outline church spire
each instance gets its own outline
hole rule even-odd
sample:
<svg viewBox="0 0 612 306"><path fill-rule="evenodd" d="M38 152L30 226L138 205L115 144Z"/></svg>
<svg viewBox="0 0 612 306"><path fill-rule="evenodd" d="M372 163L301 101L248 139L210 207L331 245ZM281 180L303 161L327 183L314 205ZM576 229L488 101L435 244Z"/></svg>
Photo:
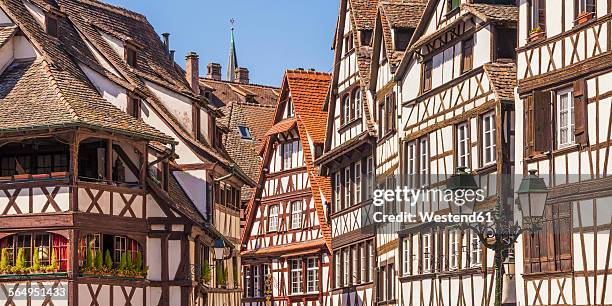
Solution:
<svg viewBox="0 0 612 306"><path fill-rule="evenodd" d="M236 20L232 19L230 21L231 25L230 48L229 52L229 56L227 72L227 79L232 82L235 80L235 72L238 67L235 44L234 33L234 27L235 21Z"/></svg>

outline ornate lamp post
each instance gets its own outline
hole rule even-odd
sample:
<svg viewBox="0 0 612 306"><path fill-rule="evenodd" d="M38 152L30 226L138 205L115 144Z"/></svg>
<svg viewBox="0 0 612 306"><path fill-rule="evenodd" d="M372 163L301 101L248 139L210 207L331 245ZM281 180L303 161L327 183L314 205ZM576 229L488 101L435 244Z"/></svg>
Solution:
<svg viewBox="0 0 612 306"><path fill-rule="evenodd" d="M495 287L495 306L501 306L504 268L504 262L510 250L520 235L525 232L534 232L540 229L534 222L529 222L530 227L522 227L513 222L513 215L509 217L498 195L495 211L493 211L493 223L478 223L474 224L466 223L458 224L459 228L472 230L478 237L481 243L487 248L494 251ZM543 218L548 191L544 180L536 175L536 171L529 171L529 175L523 179L517 192L524 217L528 217L532 220ZM477 189L477 185L473 175L466 172L464 168L459 168L457 173L452 176L447 184L447 189L455 192L460 190L465 191ZM450 203L451 212L461 214L472 214L474 207L474 203L466 203L462 205L457 205Z"/></svg>

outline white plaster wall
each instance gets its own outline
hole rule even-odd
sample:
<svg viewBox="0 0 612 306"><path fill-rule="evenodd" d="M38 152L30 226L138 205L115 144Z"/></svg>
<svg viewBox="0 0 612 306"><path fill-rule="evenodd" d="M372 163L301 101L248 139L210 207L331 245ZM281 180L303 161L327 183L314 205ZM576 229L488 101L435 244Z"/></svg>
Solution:
<svg viewBox="0 0 612 306"><path fill-rule="evenodd" d="M121 58L125 57L124 56L124 42L121 40L115 37L104 32L100 32L100 33L102 37Z"/></svg>
<svg viewBox="0 0 612 306"><path fill-rule="evenodd" d="M0 24L13 24L12 20L10 19L2 9L0 9Z"/></svg>
<svg viewBox="0 0 612 306"><path fill-rule="evenodd" d="M168 256L169 260L168 264L169 272L169 277L171 280L175 279L178 269L180 261L183 255L181 253L181 240L168 240Z"/></svg>
<svg viewBox="0 0 612 306"><path fill-rule="evenodd" d="M13 49L14 47L13 53L15 59L24 59L37 58L37 51L33 48L32 44L28 41L26 37L22 36L15 36L13 39Z"/></svg>
<svg viewBox="0 0 612 306"><path fill-rule="evenodd" d="M148 279L154 281L161 281L161 238L152 238L148 237L146 245L147 251L147 263L149 267Z"/></svg>
<svg viewBox="0 0 612 306"><path fill-rule="evenodd" d="M192 131L192 103L195 102L186 97L167 89L152 82L147 81L146 84L147 88L151 90L158 98L161 102L174 116L187 131Z"/></svg>
<svg viewBox="0 0 612 306"><path fill-rule="evenodd" d="M0 73L2 72L12 63L14 55L14 47L13 40L8 40L0 49Z"/></svg>
<svg viewBox="0 0 612 306"><path fill-rule="evenodd" d="M208 212L206 208L207 207L206 198L206 170L192 170L188 171L176 171L172 173L192 201L196 206L202 215L206 216Z"/></svg>

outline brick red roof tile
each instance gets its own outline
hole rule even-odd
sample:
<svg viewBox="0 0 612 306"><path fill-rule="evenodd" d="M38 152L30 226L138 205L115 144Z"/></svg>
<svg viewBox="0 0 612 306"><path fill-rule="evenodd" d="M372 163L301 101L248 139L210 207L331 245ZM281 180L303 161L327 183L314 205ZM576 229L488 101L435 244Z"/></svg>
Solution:
<svg viewBox="0 0 612 306"><path fill-rule="evenodd" d="M498 62L494 63L485 64L484 68L492 87L498 99L501 100L514 102L514 90L517 86L517 72L515 63L503 63Z"/></svg>

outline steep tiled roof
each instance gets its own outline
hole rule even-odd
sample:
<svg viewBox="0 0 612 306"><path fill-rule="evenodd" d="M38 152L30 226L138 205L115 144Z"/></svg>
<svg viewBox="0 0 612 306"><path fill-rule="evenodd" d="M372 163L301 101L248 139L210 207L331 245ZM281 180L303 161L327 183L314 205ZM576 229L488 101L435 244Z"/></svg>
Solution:
<svg viewBox="0 0 612 306"><path fill-rule="evenodd" d="M238 165L253 181L257 181L261 162L259 154L266 132L274 122L275 106L269 106L249 103L235 102L229 102L224 109L226 114L225 118L227 119L229 131L225 139L224 145L232 158ZM238 126L244 126L249 128L252 139L243 139L239 133ZM243 188L241 194L242 200L247 200L252 196L253 188Z"/></svg>
<svg viewBox="0 0 612 306"><path fill-rule="evenodd" d="M331 249L331 230L327 221L322 195L328 200L331 198L331 184L329 178L318 175L318 169L314 164L314 156L310 146L314 143L324 144L325 138L325 122L328 114L322 110L331 81L331 75L326 73L300 70L286 70L281 95L290 94L292 102L294 106L295 120L302 145L304 158L311 185L311 190L323 236L325 242ZM253 221L257 203L253 197L249 202L246 209L247 230L243 232L242 242L245 242L249 233L248 227ZM270 158L271 135L266 138L263 149L264 162ZM276 121L281 120L282 109L280 103L276 109ZM259 182L261 186L265 175L261 165L259 171ZM286 124L294 125L293 120L285 120L280 122L284 129ZM260 186L256 194L261 192Z"/></svg>
<svg viewBox="0 0 612 306"><path fill-rule="evenodd" d="M308 71L294 70L288 70L286 73L286 79L294 105L296 116L304 125L310 137L317 143L323 143L325 138L325 119L327 114L323 110L323 106L331 81L331 75L325 73Z"/></svg>
<svg viewBox="0 0 612 306"><path fill-rule="evenodd" d="M14 25L8 25L6 26L0 26L0 46L3 46L16 32L18 28Z"/></svg>
<svg viewBox="0 0 612 306"><path fill-rule="evenodd" d="M416 28L420 19L426 4L426 1L412 0L394 0L390 1L386 1L380 2L380 6L389 23L390 27L395 28Z"/></svg>
<svg viewBox="0 0 612 306"><path fill-rule="evenodd" d="M286 119L275 124L265 133L265 136L271 136L280 133L285 132L289 130L295 126L297 122L295 118L289 118L291 119Z"/></svg>
<svg viewBox="0 0 612 306"><path fill-rule="evenodd" d="M485 21L502 22L514 22L518 21L518 7L511 5L487 4L479 3L467 4L461 4L461 8L468 11L473 14Z"/></svg>
<svg viewBox="0 0 612 306"><path fill-rule="evenodd" d="M351 10L355 26L358 30L365 29L373 29L374 23L374 19L376 14L377 8L377 4L378 0L349 0Z"/></svg>
<svg viewBox="0 0 612 306"><path fill-rule="evenodd" d="M514 101L514 90L517 85L516 64L512 63L490 63L484 65L484 69L488 77L493 89L499 100L510 101Z"/></svg>
<svg viewBox="0 0 612 306"><path fill-rule="evenodd" d="M278 97L278 88L268 86L252 84L243 84L225 81L222 81L205 78L201 78L200 83L203 88L212 90L212 96L210 97L210 101L214 106L222 108L227 104L231 102L245 102L262 105L271 106L276 106Z"/></svg>

